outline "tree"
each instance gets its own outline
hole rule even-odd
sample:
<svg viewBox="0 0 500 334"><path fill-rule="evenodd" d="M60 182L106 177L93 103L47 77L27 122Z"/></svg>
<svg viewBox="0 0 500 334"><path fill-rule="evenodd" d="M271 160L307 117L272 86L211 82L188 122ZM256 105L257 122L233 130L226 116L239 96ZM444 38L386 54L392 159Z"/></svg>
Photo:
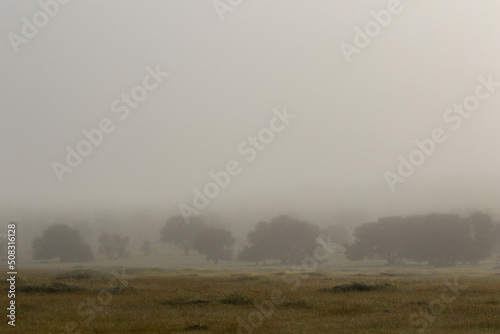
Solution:
<svg viewBox="0 0 500 334"><path fill-rule="evenodd" d="M230 231L220 228L207 228L198 234L193 243L193 248L200 253L206 255L207 261L213 260L216 264L220 260L232 261L232 246L234 245L235 241Z"/></svg>
<svg viewBox="0 0 500 334"><path fill-rule="evenodd" d="M316 246L316 240L319 235L319 229L316 225L303 221L291 218L285 215L281 215L272 219L271 222L259 222L253 231L248 234L247 239L251 245L244 248L240 254L239 259L243 261L249 260L254 261L264 261L268 259L277 259L284 263L300 263L307 255L312 255Z"/></svg>
<svg viewBox="0 0 500 334"><path fill-rule="evenodd" d="M33 240L32 249L33 249L32 256L34 260L47 260L59 257L61 262L82 261L89 261L93 259L90 246L85 242L77 230L69 227L64 224L57 224L49 227L45 230L42 237L38 237Z"/></svg>
<svg viewBox="0 0 500 334"><path fill-rule="evenodd" d="M467 261L471 255L472 245L473 241L471 233L470 225L458 215L454 214L443 214L433 213L433 214L409 216L404 219L408 227L408 236L406 244L407 250L406 254L408 259L419 261L427 261L429 265L440 267L445 267L454 265L458 261Z"/></svg>
<svg viewBox="0 0 500 334"><path fill-rule="evenodd" d="M116 259L120 258L124 259L129 257L128 246L130 241L128 237L123 237L118 234L108 234L106 233L101 235L98 241L100 245L99 249L100 253L105 253L109 259Z"/></svg>
<svg viewBox="0 0 500 334"><path fill-rule="evenodd" d="M345 254L347 258L354 261L366 258L383 258L391 265L404 259L413 260L418 262L427 261L429 265L440 267L451 266L458 262L469 263L476 263L490 256L499 242L498 228L492 221L491 217L483 213L477 212L466 218L462 218L455 214L438 214L416 215L404 217L391 217L381 218L377 222L362 224L354 232L355 242L346 246Z"/></svg>
<svg viewBox="0 0 500 334"><path fill-rule="evenodd" d="M185 220L181 215L169 217L165 225L160 231L160 241L173 244L180 247L184 250L184 254L188 255L189 250L193 245L194 240L198 234L204 229L204 222L198 217L193 216L189 218L189 222Z"/></svg>
<svg viewBox="0 0 500 334"><path fill-rule="evenodd" d="M347 259L355 261L366 258L371 259L376 258L385 259L390 264L394 264L402 260L404 256L404 237L405 235L401 217L384 217L375 222L363 224L355 229L354 234L355 242L345 246L345 255Z"/></svg>

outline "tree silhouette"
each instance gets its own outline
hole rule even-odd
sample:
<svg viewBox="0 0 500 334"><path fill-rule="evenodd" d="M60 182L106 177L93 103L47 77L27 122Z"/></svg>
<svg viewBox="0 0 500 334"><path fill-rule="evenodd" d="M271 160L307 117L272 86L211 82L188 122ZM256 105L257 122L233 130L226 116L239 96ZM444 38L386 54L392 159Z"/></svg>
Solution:
<svg viewBox="0 0 500 334"><path fill-rule="evenodd" d="M402 260L404 256L404 226L402 223L402 217L386 217L380 219L376 222L364 224L356 228L354 232L355 242L346 246L345 254L346 258L354 261L366 258L372 259L379 258L387 260L388 264L394 264Z"/></svg>
<svg viewBox="0 0 500 334"><path fill-rule="evenodd" d="M320 233L319 228L315 225L304 221L293 219L285 215L281 215L272 219L271 222L259 222L253 231L248 234L247 239L251 245L244 248L240 254L238 259L242 261L264 261L268 259L278 259L283 263L298 263L304 259L307 255L312 255L316 246L316 240Z"/></svg>
<svg viewBox="0 0 500 334"><path fill-rule="evenodd" d="M77 230L69 227L64 224L59 224L57 225L52 225L45 230L42 237L38 237L33 240L32 249L32 257L36 260L46 260L59 257L61 262L82 261L89 261L93 259L93 256L89 245L85 243Z"/></svg>
<svg viewBox="0 0 500 334"><path fill-rule="evenodd" d="M198 217L190 217L188 222L180 215L169 217L164 227L160 231L160 241L173 244L180 247L184 250L184 254L188 255L190 249L193 245L194 240L198 234L204 229L204 222Z"/></svg>
<svg viewBox="0 0 500 334"><path fill-rule="evenodd" d="M440 267L451 266L460 261L464 263L476 263L490 256L499 242L499 227L492 222L490 215L477 212L466 218L462 218L455 214L438 214L416 215L404 217L389 217L381 218L377 222L367 223L357 227L354 233L355 241L346 246L345 254L347 258L353 261L357 260L379 258L387 260L390 265L405 259L413 260L418 262L427 261L429 265Z"/></svg>

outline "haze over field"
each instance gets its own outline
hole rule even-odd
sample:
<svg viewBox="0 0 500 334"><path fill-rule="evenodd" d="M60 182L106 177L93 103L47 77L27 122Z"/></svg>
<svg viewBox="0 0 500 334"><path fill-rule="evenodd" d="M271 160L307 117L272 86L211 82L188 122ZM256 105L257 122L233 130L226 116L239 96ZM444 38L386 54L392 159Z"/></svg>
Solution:
<svg viewBox="0 0 500 334"><path fill-rule="evenodd" d="M26 207L74 213L99 210L155 212L163 221L170 215L177 214L180 202L192 206L193 188L201 189L212 180L208 173L225 169L229 161L236 160L242 169L202 212L251 223L285 212L317 221L343 211L358 212L360 222L384 215L482 210L498 215L500 157L498 151L500 128L500 89L493 93L467 118L445 120L446 111L475 93L481 77L500 81L499 3L493 0L476 2L462 0L400 2L400 10L370 43L352 56L349 64L340 46L343 42L354 46L355 30L374 20L372 12L387 9L386 1L359 2L337 1L313 3L293 0L247 1L225 13L222 21L210 1L112 1L75 1L60 6L58 13L27 42L17 45L17 54L7 34L22 35L23 15L32 21L32 15L41 9L36 1L1 2L1 29L5 37L0 47L0 148L1 152L0 210L4 219L21 221L26 214ZM442 128L448 138L403 182L397 183L392 193L384 173L397 173L400 155L407 159L416 147L415 140L429 139L434 128ZM58 177L53 162L66 165L67 146L73 149L86 138L82 131L97 129L104 118L111 120L113 128L78 166ZM248 162L251 153L241 154L241 144L270 125L275 110L285 109L296 117ZM123 99L152 71L168 72L137 106L128 108Z"/></svg>
<svg viewBox="0 0 500 334"><path fill-rule="evenodd" d="M500 0L374 0L370 1L238 0L48 0L0 1L0 153L0 259L5 276L0 287L5 328L24 333L259 333L458 333L500 333L500 154Z"/></svg>

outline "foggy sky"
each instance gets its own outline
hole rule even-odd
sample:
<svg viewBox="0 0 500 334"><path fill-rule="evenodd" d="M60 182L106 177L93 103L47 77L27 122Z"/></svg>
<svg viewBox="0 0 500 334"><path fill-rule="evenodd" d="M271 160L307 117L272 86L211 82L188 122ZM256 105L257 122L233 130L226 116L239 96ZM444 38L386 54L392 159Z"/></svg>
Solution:
<svg viewBox="0 0 500 334"><path fill-rule="evenodd" d="M174 210L181 201L190 204L195 186L201 189L210 179L208 172L222 170L231 159L240 162L242 170L212 202L207 210L228 209L244 212L266 206L299 211L360 207L368 210L413 212L425 208L440 211L463 207L492 208L498 205L499 187L500 88L454 131L442 118L445 111L475 92L479 76L500 78L499 1L401 1L402 11L348 64L339 46L343 42L353 44L355 26L362 28L373 19L370 12L388 8L386 1L244 1L221 21L210 1L94 1L73 1L60 7L59 11L16 55L7 36L10 31L20 35L23 15L30 19L40 8L37 1L1 1L0 10L2 41L0 45L0 208L18 206L108 206L117 207L144 206ZM416 148L414 140L427 138L435 127L445 128L448 138L393 194L383 176L386 171L396 172L399 154L406 157ZM64 163L67 145L74 148L83 139L82 130L96 128L103 118L111 119L116 128L60 183L51 165L55 161ZM274 109L284 109L296 116L250 163L237 151L240 144L269 125ZM149 66L170 73L124 121L111 108L112 102L141 84Z"/></svg>

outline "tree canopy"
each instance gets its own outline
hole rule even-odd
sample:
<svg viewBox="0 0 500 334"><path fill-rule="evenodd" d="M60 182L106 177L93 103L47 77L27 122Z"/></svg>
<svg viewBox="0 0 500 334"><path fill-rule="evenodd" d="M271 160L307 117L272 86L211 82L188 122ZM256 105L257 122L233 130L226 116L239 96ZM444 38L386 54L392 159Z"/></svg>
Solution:
<svg viewBox="0 0 500 334"><path fill-rule="evenodd" d="M250 245L245 247L240 254L238 259L242 261L264 261L268 259L277 259L284 263L298 263L304 259L307 255L312 255L316 246L316 240L320 233L319 227L313 224L303 221L291 218L285 215L281 215L272 219L271 222L259 222L253 231L248 234L247 238Z"/></svg>
<svg viewBox="0 0 500 334"><path fill-rule="evenodd" d="M47 260L59 257L61 262L84 261L89 261L93 259L90 246L86 243L84 241L79 232L75 229L71 228L64 224L59 224L57 225L52 225L45 230L42 237L38 237L33 240L32 249L32 257L36 260Z"/></svg>
<svg viewBox="0 0 500 334"><path fill-rule="evenodd" d="M463 218L455 214L439 214L417 215L402 217L389 217L381 218L377 222L367 223L357 227L354 233L355 241L346 246L345 254L348 259L353 260L371 259L376 258L385 259L390 265L406 259L419 262L426 261L431 265L438 266L451 266L457 262L476 263L490 256L499 242L500 231L499 226L494 224L490 216L476 211L468 217Z"/></svg>
<svg viewBox="0 0 500 334"><path fill-rule="evenodd" d="M204 229L205 225L199 217L191 216L188 221L178 214L169 218L160 232L160 242L171 243L182 248L185 255L188 255L189 249L193 247L193 243L197 235Z"/></svg>

